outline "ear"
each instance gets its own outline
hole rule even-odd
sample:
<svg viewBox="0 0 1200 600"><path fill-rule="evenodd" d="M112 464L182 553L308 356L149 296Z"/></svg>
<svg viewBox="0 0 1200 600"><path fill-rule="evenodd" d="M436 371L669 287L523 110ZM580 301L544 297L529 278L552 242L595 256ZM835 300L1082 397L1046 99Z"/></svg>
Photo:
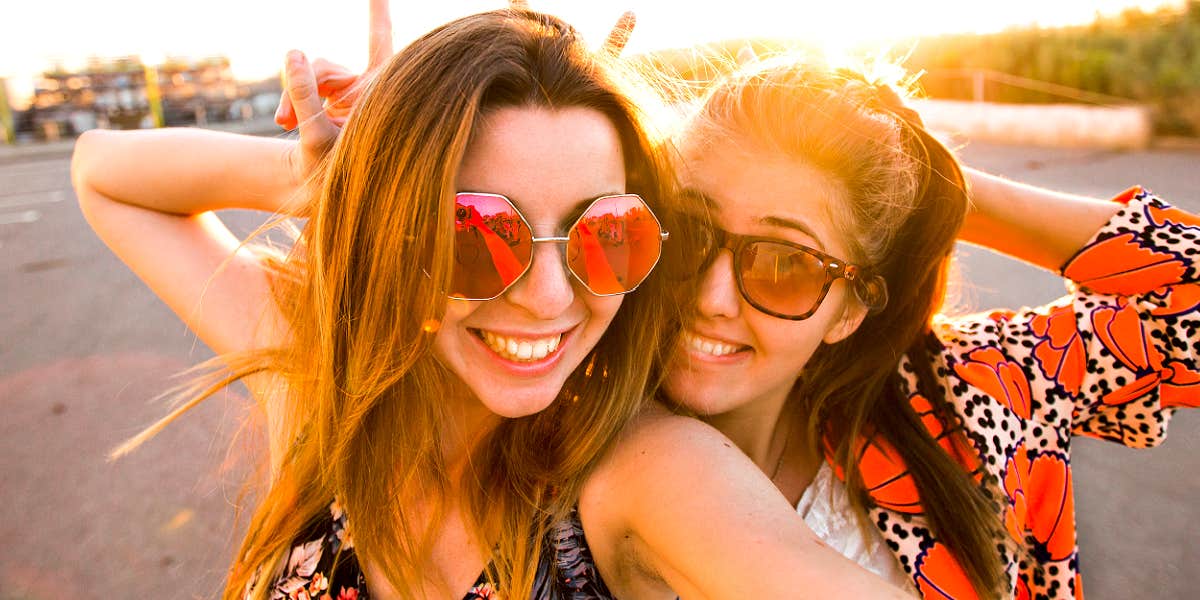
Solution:
<svg viewBox="0 0 1200 600"><path fill-rule="evenodd" d="M823 338L825 344L835 344L845 339L855 332L870 311L863 303L856 301L851 294L843 298L841 309L841 315L833 322Z"/></svg>

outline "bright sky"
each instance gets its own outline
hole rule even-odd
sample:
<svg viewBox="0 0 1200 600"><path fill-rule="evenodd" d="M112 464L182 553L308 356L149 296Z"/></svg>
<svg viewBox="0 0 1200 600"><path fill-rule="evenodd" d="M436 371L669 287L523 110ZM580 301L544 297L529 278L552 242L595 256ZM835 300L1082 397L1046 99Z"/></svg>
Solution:
<svg viewBox="0 0 1200 600"><path fill-rule="evenodd" d="M367 2L363 0L191 0L36 0L6 3L0 29L0 77L6 77L13 104L23 106L37 74L57 61L69 67L80 65L89 55L110 56L138 54L152 63L167 55L200 56L223 54L230 57L236 77L247 79L267 77L276 72L287 50L295 47L360 70L366 63ZM598 44L623 10L634 9L639 20L627 52L683 46L728 38L774 36L806 39L834 50L885 39L951 32L992 32L1019 25L1054 26L1089 22L1097 13L1112 14L1132 5L1146 8L1181 4L1182 0L924 0L874 2L847 0L800 2L793 0L618 0L530 0L531 7L560 15ZM465 14L505 6L504 0L444 0L429 2L392 0L392 12L396 49L438 24Z"/></svg>

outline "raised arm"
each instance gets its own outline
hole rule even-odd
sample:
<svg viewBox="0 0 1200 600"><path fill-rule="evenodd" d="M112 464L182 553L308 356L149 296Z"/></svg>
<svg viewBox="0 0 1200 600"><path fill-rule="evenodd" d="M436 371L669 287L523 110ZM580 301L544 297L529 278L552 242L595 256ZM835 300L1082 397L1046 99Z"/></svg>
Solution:
<svg viewBox="0 0 1200 600"><path fill-rule="evenodd" d="M1122 207L1117 203L1053 191L1011 181L973 169L965 167L972 203L959 239L995 250L1049 270L1057 271Z"/></svg>
<svg viewBox="0 0 1200 600"><path fill-rule="evenodd" d="M270 298L270 288L261 258L238 240L211 211L233 208L257 209L269 212L302 211L304 200L298 191L308 172L336 137L339 128L323 113L313 70L301 53L291 52L287 68L287 90L302 121L300 143L188 129L124 132L92 131L78 139L72 163L72 177L83 214L102 240L217 354L274 346L285 331Z"/></svg>
<svg viewBox="0 0 1200 600"><path fill-rule="evenodd" d="M616 595L648 596L647 573L656 573L681 598L907 598L906 594L822 544L773 484L735 445L710 426L684 416L657 414L638 424L599 468L581 497L580 511L591 548L606 582Z"/></svg>
<svg viewBox="0 0 1200 600"><path fill-rule="evenodd" d="M212 212L223 209L254 209L273 213L304 214L307 204L302 186L337 137L363 80L323 60L311 65L301 52L291 51L285 68L285 99L276 118L301 129L299 142L185 129L127 132L92 131L77 141L71 173L83 213L98 235L145 283L177 313L197 336L219 354L273 346L286 333L270 298L270 290L261 258L239 241ZM386 0L371 0L369 49L372 69L391 56L391 29Z"/></svg>
<svg viewBox="0 0 1200 600"><path fill-rule="evenodd" d="M72 178L83 214L101 239L214 351L221 353L261 347L267 340L256 338L259 321L268 305L268 284L256 257L247 250L237 251L240 242L211 211L228 208L277 209L294 188L284 164L289 143L195 130L163 130L130 132L89 131L77 141L72 164ZM216 274L226 259L229 267Z"/></svg>

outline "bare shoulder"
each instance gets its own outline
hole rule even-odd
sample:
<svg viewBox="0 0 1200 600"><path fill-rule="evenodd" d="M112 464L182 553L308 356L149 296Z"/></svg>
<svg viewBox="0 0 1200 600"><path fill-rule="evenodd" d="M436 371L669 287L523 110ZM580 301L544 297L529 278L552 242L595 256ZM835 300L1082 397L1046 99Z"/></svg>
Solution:
<svg viewBox="0 0 1200 600"><path fill-rule="evenodd" d="M681 471L690 471L703 465L704 461L723 457L727 460L743 456L739 449L715 428L697 419L676 414L657 402L651 402L643 412L626 427L618 441L602 460L589 482L588 488L616 485L626 494L631 493L629 486L643 479L652 480Z"/></svg>
<svg viewBox="0 0 1200 600"><path fill-rule="evenodd" d="M674 415L660 406L650 406L627 430L585 485L580 498L580 514L595 561L613 593L620 597L796 598L796 590L808 590L811 597L903 597L902 593L821 543L774 484L738 447L709 425L695 419Z"/></svg>
<svg viewBox="0 0 1200 600"><path fill-rule="evenodd" d="M675 414L659 403L653 402L628 425L617 442L603 458L584 486L580 500L581 510L594 516L606 515L610 519L628 525L628 520L641 511L647 501L664 500L716 480L735 485L742 479L765 478L754 464L734 443L713 427L697 419Z"/></svg>
<svg viewBox="0 0 1200 600"><path fill-rule="evenodd" d="M652 403L626 427L616 444L608 451L581 490L579 509L590 549L610 589L620 597L675 597L679 590L671 591L671 581L681 579L668 556L647 543L647 529L659 530L669 536L676 530L675 521L694 521L690 517L702 514L720 518L721 511L713 511L708 504L714 498L694 491L713 487L705 480L733 476L740 471L757 470L735 445L716 429L697 419L675 414L660 404Z"/></svg>

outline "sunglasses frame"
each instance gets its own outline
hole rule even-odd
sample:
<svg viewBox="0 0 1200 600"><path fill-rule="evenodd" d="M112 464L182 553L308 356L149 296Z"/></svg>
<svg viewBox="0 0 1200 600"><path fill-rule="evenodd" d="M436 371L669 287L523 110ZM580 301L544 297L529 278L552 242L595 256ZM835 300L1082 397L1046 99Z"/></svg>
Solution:
<svg viewBox="0 0 1200 600"><path fill-rule="evenodd" d="M608 294L598 294L571 268L565 250L561 256L564 269L591 294L598 297L620 296L636 290L653 272L662 258L661 243L669 239L670 233L664 229L661 222L648 203L638 194L630 193L606 195L594 198L566 230L567 236L556 236L538 237L533 235L533 228L525 216L513 201L503 194L464 191L455 193L456 203L459 196L482 196L502 199L510 206L529 232L531 244L546 242L566 243L570 241L570 234L596 204L604 200L614 198L635 197L645 207L647 212L654 220L660 232L660 246L658 255L646 274L638 284L624 291ZM456 299L472 301L486 301L500 297L525 276L533 266L532 249L529 262L520 273L497 294L484 298L468 298L461 296L451 296Z"/></svg>
<svg viewBox="0 0 1200 600"><path fill-rule="evenodd" d="M700 269L701 273L709 268L721 251L727 249L731 251L733 273L741 297L756 310L773 317L793 321L805 320L813 315L820 307L834 281L844 279L852 283L860 277L863 269L819 250L798 243L771 237L736 234L717 227L707 226L713 235L713 242L706 255ZM767 243L781 245L810 255L818 259L824 267L825 281L812 307L807 312L796 314L781 313L767 308L751 297L746 290L741 266L743 249L755 243Z"/></svg>

